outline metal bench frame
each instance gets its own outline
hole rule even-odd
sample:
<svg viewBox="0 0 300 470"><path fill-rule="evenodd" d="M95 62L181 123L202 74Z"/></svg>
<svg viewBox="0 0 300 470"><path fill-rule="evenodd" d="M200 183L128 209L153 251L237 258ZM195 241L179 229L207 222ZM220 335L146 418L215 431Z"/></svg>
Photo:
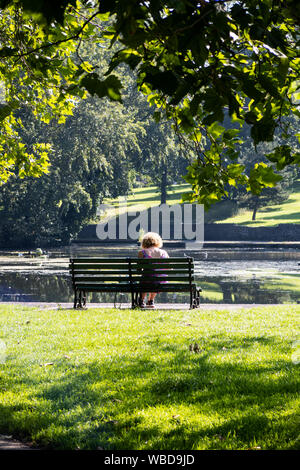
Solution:
<svg viewBox="0 0 300 470"><path fill-rule="evenodd" d="M199 307L200 303L200 296L201 288L196 285L194 277L194 261L192 257L176 258L153 258L149 259L131 258L94 258L71 258L69 267L74 291L74 308L86 308L86 296L87 292L99 292L126 293L131 294L132 308L137 308L139 296L142 292L186 292L190 294L190 309Z"/></svg>

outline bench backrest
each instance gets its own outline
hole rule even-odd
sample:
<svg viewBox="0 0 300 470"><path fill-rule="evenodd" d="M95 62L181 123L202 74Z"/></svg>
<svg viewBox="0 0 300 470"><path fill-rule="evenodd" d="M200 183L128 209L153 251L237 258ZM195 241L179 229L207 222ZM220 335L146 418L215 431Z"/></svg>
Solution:
<svg viewBox="0 0 300 470"><path fill-rule="evenodd" d="M141 259L137 258L94 258L74 258L70 259L70 272L72 276L73 285L83 282L102 284L111 283L116 284L125 283L134 285L141 282L146 285L158 282L166 282L181 285L184 283L191 284L194 280L194 263L193 258L184 257L180 258Z"/></svg>

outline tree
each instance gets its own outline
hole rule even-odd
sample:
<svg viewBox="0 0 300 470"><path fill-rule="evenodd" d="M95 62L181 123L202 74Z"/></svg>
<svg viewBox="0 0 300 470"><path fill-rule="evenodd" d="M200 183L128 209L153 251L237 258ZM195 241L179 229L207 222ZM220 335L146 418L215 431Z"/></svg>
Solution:
<svg viewBox="0 0 300 470"><path fill-rule="evenodd" d="M115 17L112 34L113 41L118 36L124 47L112 58L110 71L114 70L119 63L126 62L135 69L139 86L149 97L150 102L164 109L167 116L175 121L176 131L185 133L195 144L196 158L193 164L189 166L187 180L194 190L186 197L209 205L211 201L220 199L225 193L225 184L241 184L247 186L256 195L265 187L271 186L281 179L274 172L272 165L258 164L248 176L243 165L237 162L237 146L240 142L238 129L228 130L222 125L226 111L233 121L250 126L252 140L256 146L262 141L273 141L275 129L279 129L283 137L287 134L281 118L292 112L297 113L296 107L299 70L299 61L297 57L299 6L295 1L246 0L233 2L204 0L200 2L163 0L156 2L133 2L100 2L100 12L108 12ZM293 152L289 146L284 149L279 145L267 158L279 169L292 164L300 164L299 152Z"/></svg>
<svg viewBox="0 0 300 470"><path fill-rule="evenodd" d="M19 113L24 123L18 134L26 146L30 147L32 141L45 138L51 147L51 165L47 174L43 174L39 178L29 177L21 179L19 175L12 175L6 183L0 187L0 238L2 246L21 246L26 247L68 244L71 238L75 237L83 226L95 217L99 202L106 197L116 197L128 192L131 188L128 175L132 169L131 153L139 152L138 137L145 130L139 121L135 122L135 115L119 103L115 103L107 100L102 102L97 98L89 97L76 105L72 116L68 117L64 124L47 124L36 121L29 110L25 108Z"/></svg>
<svg viewBox="0 0 300 470"><path fill-rule="evenodd" d="M2 85L3 95L0 107L0 120L1 124L0 143L1 158L0 175L2 181L7 181L8 177L17 171L20 177L27 176L39 176L47 171L49 164L49 147L44 141L34 142L29 149L20 138L19 131L23 125L21 117L17 115L18 110L25 106L29 107L36 119L42 122L50 122L53 118L60 122L64 122L67 116L71 114L75 100L73 95L75 89L78 97L82 97L87 93L77 87L76 71L88 66L85 63L78 65L68 57L76 52L76 43L70 40L66 41L66 37L75 36L79 25L84 28L84 20L81 18L76 21L66 14L64 26L49 25L45 28L23 11L21 3L17 2L1 2L1 6L5 7L0 12L0 81Z"/></svg>
<svg viewBox="0 0 300 470"><path fill-rule="evenodd" d="M287 200L292 191L294 182L297 178L297 172L296 168L292 166L286 167L280 167L280 160L279 158L277 164L280 169L277 182L270 183L270 187L264 188L260 193L254 194L250 191L246 191L244 187L235 187L235 192L234 197L239 207L246 207L252 210L252 220L256 220L256 215L258 210L263 207L274 204L280 204ZM297 117L292 117L282 119L288 125L291 131L291 136L283 142L281 141L280 134L276 131L274 135L274 141L261 143L256 148L249 138L249 129L244 125L244 142L240 145L238 161L245 167L245 172L248 176L255 171L258 164L262 167L268 169L267 163L271 167L276 165L266 158L268 155L272 156L272 152L276 149L280 148L282 154L287 145L296 152L297 144L295 136L299 127L299 121Z"/></svg>
<svg viewBox="0 0 300 470"><path fill-rule="evenodd" d="M283 116L297 112L299 81L299 60L297 52L299 41L299 3L295 0L199 0L159 0L152 2L125 0L105 0L86 2L81 7L73 1L56 0L50 10L42 0L33 3L23 0L13 3L8 0L0 0L0 6L15 30L13 39L5 26L7 45L0 52L6 70L12 64L13 79L22 85L20 61L24 59L34 81L38 70L42 77L43 87L47 90L47 80L54 89L78 95L85 90L100 97L107 96L115 100L121 100L121 82L114 72L120 64L128 64L136 73L138 86L148 97L150 103L156 107L156 119L163 115L173 121L177 132L184 133L195 146L196 158L188 168L187 180L193 188L187 199L208 204L226 195L226 185L242 184L258 195L264 187L270 187L279 180L272 166L258 164L247 176L244 166L236 161L238 155L237 146L240 142L239 129L227 130L222 124L226 113L241 126L245 123L251 127L251 138L255 145L273 140L275 129L279 129L283 140L287 132L282 120ZM105 77L99 77L96 66L79 61L68 61L63 49L69 47L76 51L76 44L92 37L98 42L109 36L113 45L119 41L122 45L112 58ZM299 152L280 144L266 158L278 169L300 163ZM34 22L34 31L27 32L28 20L27 11L38 13L41 23ZM14 105L11 90L8 86L9 106L3 110L12 117L11 109ZM108 21L105 30L101 29L96 18ZM4 80L9 75L2 66ZM20 32L25 34L26 41L19 37ZM52 86L55 79L62 83Z"/></svg>
<svg viewBox="0 0 300 470"><path fill-rule="evenodd" d="M189 162L187 156L183 153L180 145L174 133L170 127L169 121L162 123L157 123L152 119L148 120L145 130L146 130L146 136L141 140L140 145L142 149L140 171L143 174L148 175L153 184L157 186L160 197L161 204L165 204L167 199L167 194L170 187L175 181L179 181L184 173Z"/></svg>
<svg viewBox="0 0 300 470"><path fill-rule="evenodd" d="M292 188L292 182L289 174L280 182L276 186L272 188L264 188L261 193L257 195L250 192L245 192L239 197L238 204L240 207L244 207L249 208L252 212L252 221L255 221L258 210L269 205L280 204L287 200L291 194Z"/></svg>

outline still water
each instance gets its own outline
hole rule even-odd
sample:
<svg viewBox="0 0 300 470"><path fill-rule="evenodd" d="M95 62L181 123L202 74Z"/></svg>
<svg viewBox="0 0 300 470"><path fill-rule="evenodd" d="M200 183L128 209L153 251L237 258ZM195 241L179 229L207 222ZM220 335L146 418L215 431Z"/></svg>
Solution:
<svg viewBox="0 0 300 470"><path fill-rule="evenodd" d="M196 269L195 275L197 283L202 289L201 303L273 304L278 303L300 303L300 251L272 254L266 252L259 255L241 252L228 258L227 253L213 251L208 253L194 254ZM50 252L46 257L31 258L25 254L12 253L8 254L0 254L0 302L51 302L64 303L73 301L73 293L71 281L68 271L69 253ZM118 295L116 299L114 294L108 293L104 294L94 293L88 296L88 302L115 302L119 303L131 301L126 295ZM189 303L189 298L184 294L162 293L157 299L158 303L170 302L177 303ZM182 253L170 253L170 256L182 256ZM128 256L129 252L125 254L119 252L117 256ZM98 257L108 255L97 252Z"/></svg>

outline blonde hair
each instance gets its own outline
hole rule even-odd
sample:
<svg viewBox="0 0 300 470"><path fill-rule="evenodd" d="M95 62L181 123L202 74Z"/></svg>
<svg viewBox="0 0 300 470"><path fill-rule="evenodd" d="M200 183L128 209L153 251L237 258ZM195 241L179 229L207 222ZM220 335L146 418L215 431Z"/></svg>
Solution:
<svg viewBox="0 0 300 470"><path fill-rule="evenodd" d="M141 241L141 244L142 248L149 248L153 246L160 248L163 244L162 239L159 234L152 232L147 232L143 237Z"/></svg>

